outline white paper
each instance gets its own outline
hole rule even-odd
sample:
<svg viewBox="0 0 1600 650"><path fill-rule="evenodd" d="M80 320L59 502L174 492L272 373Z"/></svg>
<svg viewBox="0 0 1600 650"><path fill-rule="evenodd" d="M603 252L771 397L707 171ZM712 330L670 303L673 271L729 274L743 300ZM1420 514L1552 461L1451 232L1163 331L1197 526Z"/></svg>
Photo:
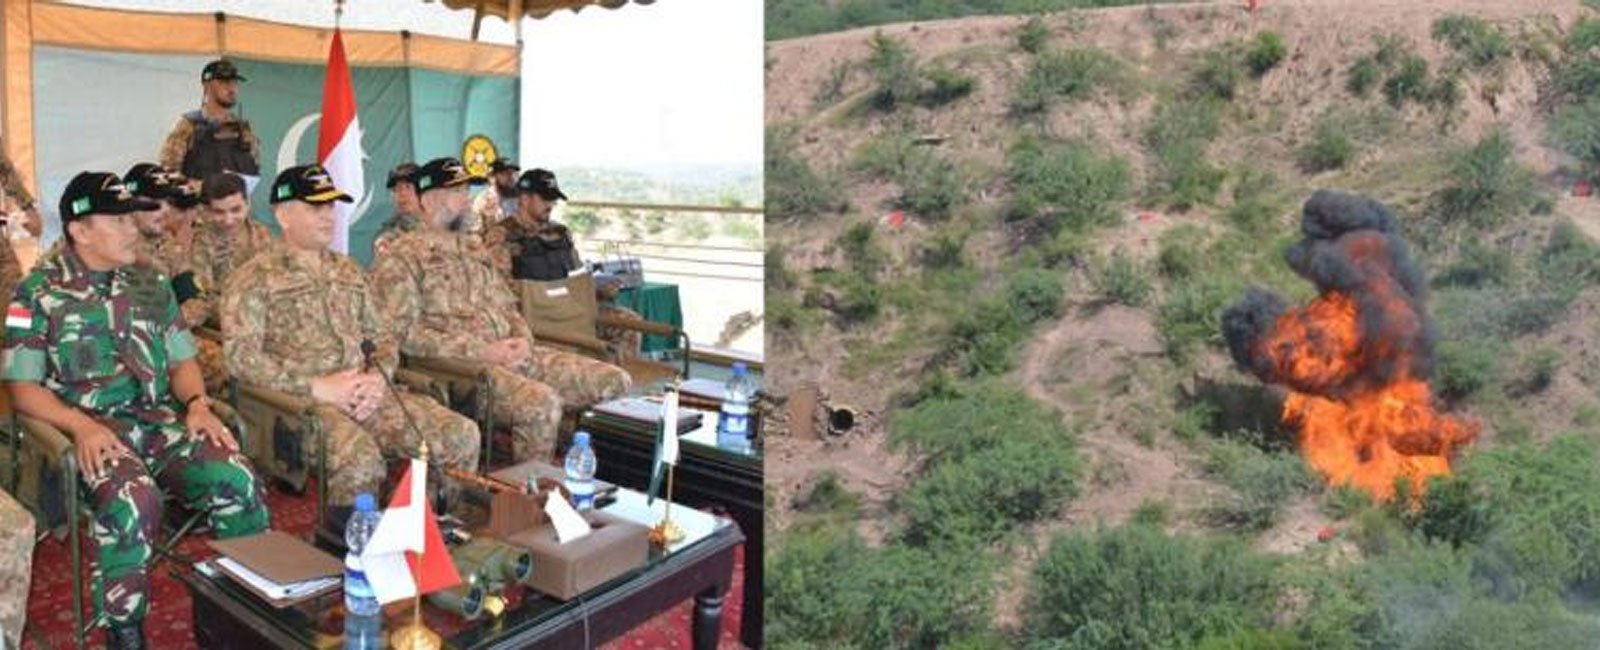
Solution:
<svg viewBox="0 0 1600 650"><path fill-rule="evenodd" d="M678 431L679 411L679 397L677 391L668 391L662 407L663 413L663 436L661 462L675 466L679 456Z"/></svg>
<svg viewBox="0 0 1600 650"><path fill-rule="evenodd" d="M554 287L547 290L547 297L555 298L556 297L563 297L568 295L568 289L564 286L557 286L559 287Z"/></svg>
<svg viewBox="0 0 1600 650"><path fill-rule="evenodd" d="M228 569L233 577L240 578L256 588L278 599L295 598L321 590L340 580L340 577L334 576L287 584L278 583L258 574L230 558L223 556L214 561Z"/></svg>
<svg viewBox="0 0 1600 650"><path fill-rule="evenodd" d="M563 544L583 537L590 533L592 529L589 524L561 495L559 491L551 490L548 495L545 510L549 516L556 531L558 543Z"/></svg>

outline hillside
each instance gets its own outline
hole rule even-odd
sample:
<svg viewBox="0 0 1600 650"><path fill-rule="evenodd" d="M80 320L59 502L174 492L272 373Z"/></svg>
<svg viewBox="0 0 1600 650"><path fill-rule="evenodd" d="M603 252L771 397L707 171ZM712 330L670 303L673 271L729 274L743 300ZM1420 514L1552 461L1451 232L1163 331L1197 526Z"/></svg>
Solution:
<svg viewBox="0 0 1600 650"><path fill-rule="evenodd" d="M785 395L809 385L863 415L851 431L819 442L774 436L768 443L769 524L780 541L768 603L778 640L870 646L1233 647L1558 647L1592 634L1600 548L1577 532L1600 517L1575 513L1600 500L1594 444L1600 437L1600 202L1573 192L1600 159L1600 15L1577 0L1269 1L1252 14L1239 3L1169 4L895 24L768 43L768 388ZM1238 369L1223 339L1222 314L1256 284L1301 305L1318 292L1285 263L1284 250L1301 240L1301 206L1320 188L1363 194L1387 205L1430 290L1420 304L1435 336L1422 356L1437 409L1479 433L1449 456L1453 477L1387 503L1331 484L1302 460L1295 428L1279 422L1287 392ZM813 595L807 563L855 556L853 589L913 584L896 603L852 603ZM1156 622L1133 611L1131 585L1150 581L1197 598ZM1242 584L1209 584L1189 571L1217 553L1237 557ZM1430 598L1456 601L1438 624L1408 625L1399 609L1439 605ZM1115 564L1142 553L1168 572L1149 576ZM919 562L961 570L889 575ZM1391 568L1425 565L1438 569L1431 577Z"/></svg>

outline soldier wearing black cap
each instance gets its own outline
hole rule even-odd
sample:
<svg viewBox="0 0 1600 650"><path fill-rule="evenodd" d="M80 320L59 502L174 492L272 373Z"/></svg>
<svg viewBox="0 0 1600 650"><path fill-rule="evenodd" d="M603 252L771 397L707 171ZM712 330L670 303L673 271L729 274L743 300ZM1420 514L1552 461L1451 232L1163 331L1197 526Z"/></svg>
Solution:
<svg viewBox="0 0 1600 650"><path fill-rule="evenodd" d="M489 178L492 184L487 190L479 194L473 204L472 217L467 226L468 232L481 236L486 228L516 213L517 199L517 173L521 169L516 163L505 157L499 157L491 163Z"/></svg>
<svg viewBox="0 0 1600 650"><path fill-rule="evenodd" d="M581 267L582 263L569 229L565 226L551 221L550 216L556 201L567 198L558 185L554 173L543 169L533 169L522 173L517 182L518 208L514 216L491 225L484 236L497 269L507 280L530 280L545 281L563 279L570 272Z"/></svg>
<svg viewBox="0 0 1600 650"><path fill-rule="evenodd" d="M93 535L98 554L93 579L96 610L104 614L109 648L144 648L143 621L151 596L148 572L162 518L164 493L174 494L193 512L205 512L217 537L251 536L270 525L260 485L230 432L211 411L195 358L195 344L165 277L136 261L138 230L132 215L157 209L157 203L131 192L114 173L82 172L69 181L59 204L66 244L62 254L44 259L23 281L7 310L3 376L16 411L56 426L72 439L82 490L95 509Z"/></svg>
<svg viewBox="0 0 1600 650"><path fill-rule="evenodd" d="M389 241L400 233L415 231L421 227L420 219L422 210L415 183L414 176L419 168L415 163L407 161L400 164L389 172L387 183L395 209L395 214L381 226L374 242L375 256L382 255Z"/></svg>
<svg viewBox="0 0 1600 650"><path fill-rule="evenodd" d="M208 63L202 71L201 78L204 95L201 108L184 114L167 137L158 157L163 167L177 171L197 183L212 173L230 171L252 177L259 176L260 144L249 123L232 112L238 101L238 83L246 81L231 61L220 59Z"/></svg>
<svg viewBox="0 0 1600 650"><path fill-rule="evenodd" d="M381 322L366 275L350 257L329 250L335 224L333 201L350 201L320 165L305 165L281 171L267 192L283 236L233 272L225 287L220 309L227 371L244 382L306 398L316 402L327 452L329 514L322 522L326 531L339 535L359 492L377 493L384 478L383 454L404 455L415 453L417 432L426 439L435 460L448 467L473 471L477 466L480 439L475 423L424 396L412 393L393 394L385 388L384 374L395 371L399 351L388 327ZM316 461L317 445L301 445L307 466Z"/></svg>

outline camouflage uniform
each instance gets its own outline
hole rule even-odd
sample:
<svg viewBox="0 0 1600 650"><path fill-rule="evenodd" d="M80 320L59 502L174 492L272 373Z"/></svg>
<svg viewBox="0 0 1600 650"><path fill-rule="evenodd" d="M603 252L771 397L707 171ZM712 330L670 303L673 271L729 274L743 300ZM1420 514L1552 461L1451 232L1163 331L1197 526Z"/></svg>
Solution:
<svg viewBox="0 0 1600 650"><path fill-rule="evenodd" d="M478 360L485 345L515 336L533 342L531 331L521 315L515 298L494 272L480 245L466 237L441 231L425 230L397 236L371 272L382 313L401 340L401 349L410 356ZM547 458L553 449L563 403L588 405L627 393L632 381L625 371L609 364L533 345L531 362L515 369L491 368L490 378L494 392L495 419L511 422L516 460Z"/></svg>
<svg viewBox="0 0 1600 650"><path fill-rule="evenodd" d="M400 234L420 230L423 226L420 216L398 212L383 224L376 236L374 243L375 258L383 255L391 241Z"/></svg>
<svg viewBox="0 0 1600 650"><path fill-rule="evenodd" d="M466 218L463 230L481 238L486 234L488 228L514 215L515 211L508 215L505 211L497 188L492 183L475 197L470 211ZM516 201L515 194L511 200Z"/></svg>
<svg viewBox="0 0 1600 650"><path fill-rule="evenodd" d="M388 331L382 327L364 274L350 258L330 251L319 251L314 262L277 241L232 273L224 291L221 306L226 365L235 376L246 382L309 398L313 378L363 366L362 340L371 340L376 346L375 359L385 373L392 373L398 359L397 347ZM480 437L476 424L424 396L402 392L398 403L391 394L367 421L359 423L330 406L320 408L327 447L329 503L347 507L360 492L378 493L385 469L380 451L396 456L415 456L419 441L404 419L407 411L428 440L431 456L447 466L475 471L480 451ZM304 445L307 464L314 462L315 445Z"/></svg>
<svg viewBox="0 0 1600 650"><path fill-rule="evenodd" d="M55 393L66 405L81 410L109 427L136 457L117 456L106 473L91 481L80 476L95 512L91 529L99 552L93 578L96 606L116 624L142 620L148 604L147 566L162 519L163 489L179 495L187 509L208 511L209 523L219 537L233 537L265 531L270 522L259 482L245 457L208 440L191 438L168 384L171 366L194 357L194 341L183 321L167 280L147 267L130 266L107 272L90 272L72 251L67 252L43 262L24 280L8 310L3 378L9 381L36 382Z"/></svg>
<svg viewBox="0 0 1600 650"><path fill-rule="evenodd" d="M180 116L177 122L164 141L158 156L158 161L161 167L180 172L193 179L203 179L207 174L222 171L222 169L185 169L185 160L190 153L196 132L196 124L186 116ZM261 148L260 141L247 121L242 120L234 115L230 114L218 123L218 129L234 133L242 139L250 157L259 163ZM201 119L210 120L201 113ZM195 110L190 116L200 112Z"/></svg>
<svg viewBox="0 0 1600 650"><path fill-rule="evenodd" d="M185 320L197 327L209 325L217 327L220 323L217 307L221 289L234 270L272 243L271 233L265 226L247 216L241 225L237 243L213 223L204 222L195 226L194 241L187 252L187 269L193 271L195 284L201 292L199 296L182 304ZM218 392L225 384L227 376L220 342L202 336L198 341L198 359L209 392Z"/></svg>
<svg viewBox="0 0 1600 650"><path fill-rule="evenodd" d="M0 147L0 189L21 209L26 210L34 207L34 201L31 195L23 184L20 176L4 152ZM9 241L4 241L0 248L0 292L9 301L21 279L23 270L19 260Z"/></svg>
<svg viewBox="0 0 1600 650"><path fill-rule="evenodd" d="M29 512L6 492L0 491L0 637L0 647L20 648L20 639L25 623L31 573L35 523Z"/></svg>

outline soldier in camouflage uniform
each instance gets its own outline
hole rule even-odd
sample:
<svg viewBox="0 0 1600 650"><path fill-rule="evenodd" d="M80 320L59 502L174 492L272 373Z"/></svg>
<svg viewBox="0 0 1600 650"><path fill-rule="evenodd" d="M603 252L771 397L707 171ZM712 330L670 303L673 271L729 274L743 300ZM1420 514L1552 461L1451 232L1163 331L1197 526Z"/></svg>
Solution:
<svg viewBox="0 0 1600 650"><path fill-rule="evenodd" d="M197 196L201 218L192 226L193 240L187 251L188 277L175 280L175 290L193 297L183 303L185 319L196 327L208 327L219 331L221 320L218 309L222 289L234 270L272 244L271 233L265 226L250 217L245 181L236 174L223 172L207 177ZM223 360L221 341L209 336L198 337L198 358L209 391L217 392L225 385L227 373Z"/></svg>
<svg viewBox="0 0 1600 650"><path fill-rule="evenodd" d="M532 169L520 175L516 185L518 197L516 214L491 224L483 237L495 267L516 293L516 280L550 281L564 278L570 272L583 266L570 230L566 226L550 220L556 200L567 200L552 172L542 169ZM615 359L638 355L642 338L638 331L613 327L600 327L597 336L608 344ZM614 304L613 300L619 287L597 276L597 306L599 313L624 319L644 320L636 311Z"/></svg>
<svg viewBox="0 0 1600 650"><path fill-rule="evenodd" d="M19 648L25 623L31 573L35 523L28 511L6 492L0 490L0 647Z"/></svg>
<svg viewBox="0 0 1600 650"><path fill-rule="evenodd" d="M124 186L135 196L146 198L157 205L156 209L133 214L139 232L137 258L139 263L149 265L165 277L172 278L187 270L183 247L170 234L168 223L172 220L177 209L174 204L175 190L173 180L179 177L152 163L139 163L130 168L122 179ZM180 309L183 300L180 296Z"/></svg>
<svg viewBox="0 0 1600 650"><path fill-rule="evenodd" d="M491 182L489 187L477 195L473 201L471 210L463 226L463 230L481 239L492 225L517 214L518 196L517 173L521 169L516 163L505 157L499 157L491 163L489 178Z"/></svg>
<svg viewBox="0 0 1600 650"><path fill-rule="evenodd" d="M83 172L69 181L60 205L67 245L61 255L45 260L25 278L8 310L3 372L16 410L59 428L73 440L86 496L96 512L90 529L99 552L93 576L96 607L107 623L110 648L143 647L142 621L149 604L148 564L163 515L163 491L171 491L191 510L207 512L210 525L220 538L265 531L270 521L258 480L231 434L211 411L194 357L195 346L166 279L147 266L135 264L134 243L139 234L129 214L155 208L153 202L133 196L113 173Z"/></svg>
<svg viewBox="0 0 1600 650"><path fill-rule="evenodd" d="M385 469L380 451L391 456L414 456L419 446L416 430L426 437L432 457L446 466L475 471L482 442L474 422L421 395L403 393L396 399L385 386L384 374L392 373L398 360L398 346L382 324L363 271L349 257L327 250L334 230L333 200L350 201L332 183L322 166L306 165L283 170L272 185L270 196L284 236L231 274L222 297L221 310L226 366L239 380L318 401L327 447L329 503L335 508L323 525L339 532L358 493L378 493ZM370 367L361 350L365 341L373 343L375 367ZM309 465L315 445L305 445ZM416 427L406 425L407 413Z"/></svg>
<svg viewBox="0 0 1600 650"><path fill-rule="evenodd" d="M39 237L42 225L33 198L23 184L20 176L4 152L4 148L0 146L0 189L14 206L24 212L25 218L23 225L34 237ZM23 269L17 256L9 241L3 241L0 246L0 293L4 298L9 300L22 276ZM4 209L4 205L0 205L0 209Z"/></svg>
<svg viewBox="0 0 1600 650"><path fill-rule="evenodd" d="M198 184L211 174L227 171L253 176L258 176L261 145L250 124L232 112L238 101L238 84L245 81L231 61L220 59L208 63L201 72L203 102L201 108L183 114L164 141L158 159L162 166L182 174L192 183Z"/></svg>
<svg viewBox="0 0 1600 650"><path fill-rule="evenodd" d="M624 370L602 362L534 345L531 331L521 315L516 298L498 278L481 246L469 236L448 231L445 226L466 212L468 175L459 160L441 157L422 167L416 177L427 222L423 230L397 236L372 269L372 281L380 310L401 341L401 350L410 356L478 360L490 367L495 419L509 422L514 434L514 453L517 460L551 458L563 404L588 405L626 394L632 381Z"/></svg>
<svg viewBox="0 0 1600 650"><path fill-rule="evenodd" d="M417 194L413 177L419 167L414 162L404 162L397 166L389 173L387 183L396 212L392 217L381 226L374 243L374 258L381 256L391 240L400 233L415 231L421 227L421 207Z"/></svg>

